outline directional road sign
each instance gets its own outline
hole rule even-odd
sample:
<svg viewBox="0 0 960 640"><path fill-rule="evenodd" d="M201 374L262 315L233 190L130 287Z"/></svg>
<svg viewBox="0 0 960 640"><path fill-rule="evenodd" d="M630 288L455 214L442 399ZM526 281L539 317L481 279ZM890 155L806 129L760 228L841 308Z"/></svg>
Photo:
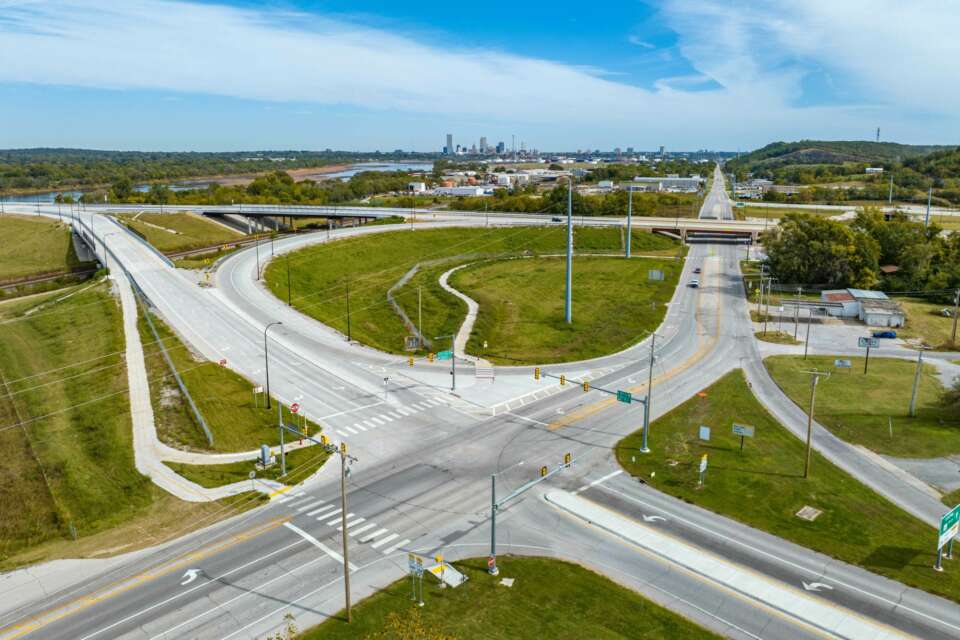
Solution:
<svg viewBox="0 0 960 640"><path fill-rule="evenodd" d="M852 364L851 360L847 359L836 359L834 363L836 368L852 368Z"/></svg>
<svg viewBox="0 0 960 640"><path fill-rule="evenodd" d="M743 437L754 437L755 430L753 426L741 425L734 422L732 431L734 435L737 435Z"/></svg>
<svg viewBox="0 0 960 640"><path fill-rule="evenodd" d="M942 516L940 525L938 543L938 549L942 548L955 537L960 529L960 504Z"/></svg>
<svg viewBox="0 0 960 640"><path fill-rule="evenodd" d="M627 391L617 390L616 397L619 402L628 403L628 404L632 402L632 393Z"/></svg>
<svg viewBox="0 0 960 640"><path fill-rule="evenodd" d="M451 359L453 356L453 352L448 350L446 351L441 351L437 353L437 359L442 360Z"/></svg>
<svg viewBox="0 0 960 640"><path fill-rule="evenodd" d="M879 338L867 337L859 337L858 342L858 346L861 348L878 348L880 344Z"/></svg>

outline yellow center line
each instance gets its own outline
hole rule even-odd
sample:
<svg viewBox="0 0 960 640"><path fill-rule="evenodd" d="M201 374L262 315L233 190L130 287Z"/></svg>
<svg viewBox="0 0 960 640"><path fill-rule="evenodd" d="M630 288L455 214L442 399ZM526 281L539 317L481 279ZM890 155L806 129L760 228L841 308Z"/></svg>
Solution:
<svg viewBox="0 0 960 640"><path fill-rule="evenodd" d="M689 369L701 360L712 350L719 338L720 325L721 298L717 293L716 309L716 333L705 340L701 331L698 350L687 360L675 367L659 375L655 375L653 379L654 386L671 379ZM609 397L577 410L549 424L547 428L553 431L596 414L618 403L616 399ZM632 393L638 393L646 389L647 383L642 383L628 389ZM703 326L698 307L697 316L697 323L698 331L702 330ZM715 280L719 279L715 275Z"/></svg>
<svg viewBox="0 0 960 640"><path fill-rule="evenodd" d="M16 623L4 629L0 629L0 640L13 640L41 628L82 611L96 604L112 599L148 582L155 580L201 559L214 555L241 543L258 537L280 526L290 520L289 516L282 516L244 532L240 533L209 547L188 553L169 562L143 572L130 578L122 579L104 587L95 594L82 596L70 602L34 616L28 621Z"/></svg>

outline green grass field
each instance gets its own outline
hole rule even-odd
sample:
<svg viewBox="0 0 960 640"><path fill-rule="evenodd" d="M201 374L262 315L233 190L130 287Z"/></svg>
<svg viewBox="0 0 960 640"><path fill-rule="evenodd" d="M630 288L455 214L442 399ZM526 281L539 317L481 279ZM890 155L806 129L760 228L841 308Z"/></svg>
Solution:
<svg viewBox="0 0 960 640"><path fill-rule="evenodd" d="M167 462L163 463L179 474L201 486L209 488L217 487L249 479L249 471L255 471L258 479L282 480L293 484L307 478L323 466L329 455L318 446L314 446L286 452L286 475L281 475L280 457L277 453L277 464L265 470L256 470L254 460L217 465L195 465Z"/></svg>
<svg viewBox="0 0 960 640"><path fill-rule="evenodd" d="M960 345L951 345L953 324L953 318L944 316L941 312L944 308L948 308L952 313L954 305L944 302L939 303L910 299L898 299L904 309L907 317L906 326L897 330L898 336L907 339L915 338L921 340L924 344L937 350L953 350L960 349ZM960 329L958 329L958 342L960 342Z"/></svg>
<svg viewBox="0 0 960 640"><path fill-rule="evenodd" d="M65 270L83 266L74 252L69 226L45 217L37 217L6 214L0 218L0 281Z"/></svg>
<svg viewBox="0 0 960 640"><path fill-rule="evenodd" d="M151 387L151 394L158 434L163 442L177 448L200 451L231 452L256 450L262 444L279 444L276 406L271 410L265 409L261 401L259 407L255 407L252 391L253 385L240 375L218 364L195 356L158 317L153 316L154 324L177 369L214 436L214 445L210 447L204 433L194 417L181 393L143 316L142 307L139 325ZM317 426L311 423L311 435L317 432ZM290 416L284 409L285 420Z"/></svg>
<svg viewBox="0 0 960 640"><path fill-rule="evenodd" d="M782 218L791 213L796 214L800 213L822 217L828 217L842 214L844 211L832 209L804 209L785 207L765 207L751 206L748 204L743 207L735 207L734 211L737 215L737 219L752 218Z"/></svg>
<svg viewBox="0 0 960 640"><path fill-rule="evenodd" d="M429 337L454 333L464 317L466 308L456 297L442 290L437 281L441 273L457 265L485 259L532 255L559 255L565 250L565 229L558 226L537 228L506 228L408 229L343 240L331 244L312 247L291 254L290 261L292 299L295 308L347 334L347 287L350 292L350 329L353 339L388 352L401 352L407 329L386 301L386 293L418 262L422 267L407 284L395 292L396 299L414 322L418 322L418 286L421 292L423 333ZM593 253L620 253L623 249L622 231L614 228L586 228L577 230L575 241L578 251ZM650 234L634 233L633 248L639 253L682 255L682 247L671 240ZM287 299L286 261L277 260L268 266L265 276L269 288L281 299Z"/></svg>
<svg viewBox="0 0 960 640"><path fill-rule="evenodd" d="M585 257L576 261L573 276L573 324L567 325L563 320L564 304L565 260L561 258L539 258L496 261L467 267L453 274L450 284L478 302L480 309L466 352L503 364L563 362L590 358L621 350L635 343L659 325L666 311L665 303L672 297L682 266L682 261L639 258L632 259ZM666 278L662 281L647 281L650 269L662 270Z"/></svg>
<svg viewBox="0 0 960 640"><path fill-rule="evenodd" d="M732 372L704 391L705 396L692 398L650 425L650 454L640 454L641 432L633 433L618 444L616 452L621 465L633 475L640 476L656 489L830 556L953 600L960 600L960 572L950 567L941 575L932 570L935 559L936 530L898 508L813 452L810 478L803 479L804 443L786 430L769 415L750 393L740 370ZM755 426L755 438L746 438L743 453L739 453L740 438L732 434L732 422ZM794 515L806 505L823 511L812 523ZM708 466L704 486L698 489L698 465L702 454L708 454ZM710 442L698 440L699 425L711 426Z"/></svg>
<svg viewBox="0 0 960 640"><path fill-rule="evenodd" d="M162 252L176 252L234 241L243 236L219 224L205 219L200 216L187 213L163 214L142 213L137 215L122 216L118 218L138 233L157 249Z"/></svg>
<svg viewBox="0 0 960 640"><path fill-rule="evenodd" d="M784 331L778 331L771 329L765 334L761 331L757 331L754 335L759 340L777 344L798 345L803 343L800 339L794 339L791 333ZM798 333L798 338L802 335L802 333Z"/></svg>
<svg viewBox="0 0 960 640"><path fill-rule="evenodd" d="M909 417L908 411L916 365L911 361L871 357L867 375L863 374L864 358L851 358L853 368L848 370L835 370L832 356L809 357L806 361L797 356L774 356L766 359L765 364L772 377L793 401L805 409L809 405L810 375L802 372L813 368L832 371L831 378L821 380L817 389L815 416L818 421L843 440L864 446L878 453L900 457L921 458L960 453L960 416L951 415L938 404L943 388L932 365L925 365L919 389L916 418ZM894 437L890 437L890 417Z"/></svg>
<svg viewBox="0 0 960 640"><path fill-rule="evenodd" d="M578 565L552 559L503 556L497 559L502 574L498 577L487 575L485 559L469 559L454 563L470 580L456 589L439 589L437 580L426 574L423 579L424 608L411 601L411 587L409 578L399 580L353 607L353 622L348 625L340 614L298 636L302 640L334 640L342 638L372 638L421 640L591 639L696 640L719 637L600 575ZM510 588L498 584L504 576L516 580Z"/></svg>
<svg viewBox="0 0 960 640"><path fill-rule="evenodd" d="M6 461L0 468L0 570L59 557L91 557L132 550L208 524L261 501L257 496L201 505L181 502L156 487L134 468L120 310L105 281L86 289L77 286L72 297L57 303L63 290L0 304L0 453ZM80 539L72 540L71 523ZM32 316L23 313L36 308Z"/></svg>

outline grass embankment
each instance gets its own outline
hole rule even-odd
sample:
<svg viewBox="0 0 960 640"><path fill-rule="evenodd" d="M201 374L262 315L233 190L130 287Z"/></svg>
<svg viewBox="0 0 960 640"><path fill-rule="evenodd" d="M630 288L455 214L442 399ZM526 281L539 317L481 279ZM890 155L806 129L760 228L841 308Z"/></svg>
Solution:
<svg viewBox="0 0 960 640"><path fill-rule="evenodd" d="M68 270L94 264L80 262L74 250L69 226L45 217L36 217L8 214L0 217L0 281Z"/></svg>
<svg viewBox="0 0 960 640"><path fill-rule="evenodd" d="M403 287L395 291L395 298L414 323L418 323L418 286L422 295L423 334L429 337L455 333L465 315L466 307L459 299L440 288L438 278L445 271L457 265L488 259L533 255L558 255L565 251L565 227L505 228L410 229L342 240L297 251L290 256L292 300L295 308L347 334L346 292L349 283L352 338L388 352L401 352L408 331L386 300L386 293L418 262L422 267ZM622 230L613 228L582 228L576 230L575 242L578 251L593 253L620 253L623 249ZM637 254L653 252L682 255L682 247L670 239L639 232L634 234L633 247ZM284 301L287 294L286 263L278 261L268 266L265 276L269 288ZM575 298L574 317L584 310ZM440 349L448 346L439 344L434 347Z"/></svg>
<svg viewBox="0 0 960 640"><path fill-rule="evenodd" d="M740 219L747 218L782 218L789 214L805 214L826 217L841 215L844 211L836 209L814 209L782 207L762 207L746 205L743 207L735 207L734 210Z"/></svg>
<svg viewBox="0 0 960 640"><path fill-rule="evenodd" d="M120 310L105 281L54 304L60 293L4 304L0 309L0 452L5 461L0 470L0 570L55 557L101 555L153 543L235 513L224 504L183 503L159 489L135 470L123 350L124 341ZM44 304L43 308L28 317L23 313ZM72 541L72 528L81 539Z"/></svg>
<svg viewBox="0 0 960 640"><path fill-rule="evenodd" d="M765 364L771 376L790 398L801 407L809 406L810 375L803 372L814 368L833 372L830 378L821 380L817 388L815 419L846 442L862 445L878 453L900 457L923 458L960 453L960 416L953 415L939 403L943 388L934 366L925 364L919 388L916 418L909 417L908 412L916 366L914 361L873 357L870 361L867 375L863 374L864 358L851 358L852 369L834 370L834 356L809 357L805 360L796 356L774 356L766 359ZM890 424L892 418L892 438Z"/></svg>
<svg viewBox="0 0 960 640"><path fill-rule="evenodd" d="M339 638L414 638L428 640L579 638L636 638L673 640L717 638L714 634L598 574L577 565L552 559L505 556L497 559L502 573L498 578L487 574L485 558L457 561L454 566L469 577L469 581L455 589L440 589L437 580L426 574L423 579L425 606L421 608L411 601L410 578L400 579L354 607L353 623L347 624L340 614L298 636L302 640L335 640ZM511 588L498 584L503 577L516 579Z"/></svg>
<svg viewBox="0 0 960 640"><path fill-rule="evenodd" d="M771 330L766 333L765 335L763 331L758 331L754 334L757 339L763 341L777 344L796 345L802 344L802 340L794 339L791 333L779 331Z"/></svg>
<svg viewBox="0 0 960 640"><path fill-rule="evenodd" d="M704 397L694 397L651 424L651 454L639 453L643 435L638 431L619 442L616 453L625 470L644 479L659 490L825 554L939 595L960 601L960 572L950 567L942 574L932 570L935 559L936 530L901 510L813 452L810 478L803 479L804 443L785 429L756 402L739 370L732 372L704 391ZM740 437L732 434L732 422L755 426L755 438L746 438L743 453L739 453ZM812 523L794 515L806 505L823 511ZM703 454L709 454L704 487L697 488L699 460ZM698 439L699 424L712 427L710 442Z"/></svg>
<svg viewBox="0 0 960 640"><path fill-rule="evenodd" d="M586 359L621 350L635 343L660 324L682 268L682 261L589 257L577 259L573 275L573 298L575 305L572 324L565 324L563 289L565 274L565 260L561 258L519 259L476 264L457 271L451 278L451 285L478 302L480 310L466 352L486 358L495 363L514 364L525 362L547 363ZM666 278L662 281L647 281L650 269L662 270Z"/></svg>
<svg viewBox="0 0 960 640"><path fill-rule="evenodd" d="M210 446L202 429L196 421L171 372L154 337L145 320L142 305L139 326L144 350L158 435L163 442L176 448L200 451L225 452L254 451L262 444L279 445L276 405L272 410L265 409L262 398L258 406L254 406L253 385L240 375L220 365L197 356L156 316L152 316L154 325L193 399L208 425L214 437L214 444ZM309 422L311 435L320 432L316 425ZM284 409L285 420L290 414Z"/></svg>
<svg viewBox="0 0 960 640"><path fill-rule="evenodd" d="M256 469L254 460L218 465L194 465L169 462L163 463L184 477L206 488L217 487L249 479L249 471L256 471L256 479L285 480L299 482L313 474L323 466L329 455L318 446L313 446L286 452L286 475L281 475L280 454L276 455L277 463L265 470Z"/></svg>
<svg viewBox="0 0 960 640"><path fill-rule="evenodd" d="M951 343L953 323L953 318L943 315L942 310L946 308L953 312L953 305L948 303L934 303L925 301L899 298L898 302L903 306L907 317L906 326L897 330L898 336L905 339L917 339L927 346L937 350L950 351L960 349L960 344L956 345ZM960 331L958 331L958 341L960 341Z"/></svg>
<svg viewBox="0 0 960 640"><path fill-rule="evenodd" d="M173 252L205 247L237 240L242 235L219 224L189 213L161 214L141 214L129 216L120 216L119 220L131 228L161 252Z"/></svg>

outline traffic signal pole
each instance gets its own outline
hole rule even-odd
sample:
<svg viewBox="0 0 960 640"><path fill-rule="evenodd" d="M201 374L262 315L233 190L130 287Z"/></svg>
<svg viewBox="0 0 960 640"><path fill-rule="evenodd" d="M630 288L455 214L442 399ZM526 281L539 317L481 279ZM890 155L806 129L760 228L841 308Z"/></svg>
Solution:
<svg viewBox="0 0 960 640"><path fill-rule="evenodd" d="M572 276L573 242L572 209L573 178L572 174L569 180L567 218L567 242L566 265L565 317L565 322L568 324L572 323Z"/></svg>

